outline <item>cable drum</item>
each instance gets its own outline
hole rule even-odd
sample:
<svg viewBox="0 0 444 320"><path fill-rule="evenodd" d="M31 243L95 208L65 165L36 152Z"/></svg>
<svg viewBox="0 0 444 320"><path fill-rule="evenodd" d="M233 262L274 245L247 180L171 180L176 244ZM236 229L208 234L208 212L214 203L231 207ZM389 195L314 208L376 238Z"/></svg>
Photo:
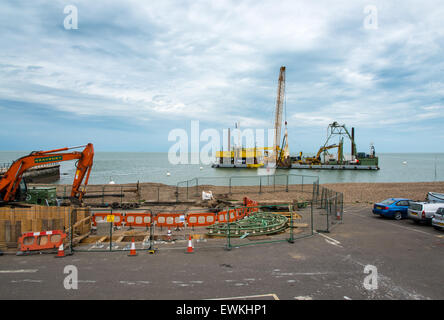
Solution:
<svg viewBox="0 0 444 320"><path fill-rule="evenodd" d="M229 232L229 237L244 237L250 235L267 235L279 233L285 231L288 226L288 218L282 215L276 214L269 212L258 212L249 215L243 219L229 223L218 223L207 227L208 231L207 235L218 236L227 236Z"/></svg>

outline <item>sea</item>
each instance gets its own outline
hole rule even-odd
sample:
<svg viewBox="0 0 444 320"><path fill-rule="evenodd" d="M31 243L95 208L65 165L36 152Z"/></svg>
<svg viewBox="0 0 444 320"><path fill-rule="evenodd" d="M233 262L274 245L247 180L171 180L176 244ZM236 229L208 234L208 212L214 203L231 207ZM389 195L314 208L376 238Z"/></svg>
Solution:
<svg viewBox="0 0 444 320"><path fill-rule="evenodd" d="M168 153L132 152L96 152L92 171L88 184L106 184L112 181L118 184L142 182L151 182L172 185L183 184L188 180L199 178L199 184L227 185L229 177L243 181L243 185L255 185L261 183L256 169L241 169L213 168L208 164L171 164L168 158ZM378 182L423 182L444 181L444 153L378 153L380 170L375 171L333 170L303 170L297 169L287 170L281 169L276 171L276 175L289 175L293 177L300 175L313 176L312 180L319 178L319 183ZM71 184L73 180L75 171L75 161L60 162L61 168L61 179L55 184ZM29 152L7 151L0 151L0 168L5 163L9 163L22 156L29 154ZM304 183L310 183L310 179L306 178Z"/></svg>

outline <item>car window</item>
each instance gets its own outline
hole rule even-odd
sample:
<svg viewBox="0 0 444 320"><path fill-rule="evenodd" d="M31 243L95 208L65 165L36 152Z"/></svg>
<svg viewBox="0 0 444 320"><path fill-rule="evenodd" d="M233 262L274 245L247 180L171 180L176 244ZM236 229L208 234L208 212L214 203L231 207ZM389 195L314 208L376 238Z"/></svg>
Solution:
<svg viewBox="0 0 444 320"><path fill-rule="evenodd" d="M440 215L444 214L444 208L440 208L437 210L437 214L441 214Z"/></svg>
<svg viewBox="0 0 444 320"><path fill-rule="evenodd" d="M402 200L398 202L397 205L400 206L408 206L409 204L409 202L405 200Z"/></svg>
<svg viewBox="0 0 444 320"><path fill-rule="evenodd" d="M387 199L383 201L382 200L381 204L390 205L394 203L395 201L392 199Z"/></svg>
<svg viewBox="0 0 444 320"><path fill-rule="evenodd" d="M421 211L422 209L422 204L418 203L410 203L409 208L416 211Z"/></svg>

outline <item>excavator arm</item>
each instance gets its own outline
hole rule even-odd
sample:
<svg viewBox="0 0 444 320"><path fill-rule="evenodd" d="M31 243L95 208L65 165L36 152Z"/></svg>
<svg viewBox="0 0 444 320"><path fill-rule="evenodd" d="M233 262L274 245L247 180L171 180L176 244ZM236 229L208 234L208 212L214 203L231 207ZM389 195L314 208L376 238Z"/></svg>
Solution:
<svg viewBox="0 0 444 320"><path fill-rule="evenodd" d="M13 163L0 181L0 200L7 202L15 200L18 188L24 172L30 168L40 165L72 160L78 160L76 164L76 172L74 178L71 194L71 198L75 198L81 201L85 192L85 191L81 186L83 179L86 177L84 185L87 185L93 163L94 151L93 145L90 142L88 145L84 146L65 148L47 151L42 151L32 152L30 155L20 158ZM85 147L82 152L73 151L71 152L62 152L74 149L80 148Z"/></svg>
<svg viewBox="0 0 444 320"><path fill-rule="evenodd" d="M320 160L321 153L325 151L330 149L339 147L338 145L334 144L335 145L325 146L321 147L318 152L316 156L316 159Z"/></svg>

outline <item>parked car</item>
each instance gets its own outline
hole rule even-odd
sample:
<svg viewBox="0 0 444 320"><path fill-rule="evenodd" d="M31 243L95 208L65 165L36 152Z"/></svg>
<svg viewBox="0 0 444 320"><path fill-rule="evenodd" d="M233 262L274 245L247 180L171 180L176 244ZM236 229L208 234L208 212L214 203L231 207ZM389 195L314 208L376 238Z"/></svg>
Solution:
<svg viewBox="0 0 444 320"><path fill-rule="evenodd" d="M389 217L393 218L397 220L401 220L402 218L406 218L408 214L407 211L409 207L410 199L400 198L390 198L385 200L378 203L374 204L372 212L381 216Z"/></svg>
<svg viewBox="0 0 444 320"><path fill-rule="evenodd" d="M408 211L408 218L413 220L416 223L424 222L429 223L431 223L433 215L434 215L439 208L443 206L443 203L433 202L415 202L411 201L410 204Z"/></svg>
<svg viewBox="0 0 444 320"><path fill-rule="evenodd" d="M444 203L441 203L441 207L437 210L433 216L432 221L432 225L435 229L440 230L444 230Z"/></svg>

